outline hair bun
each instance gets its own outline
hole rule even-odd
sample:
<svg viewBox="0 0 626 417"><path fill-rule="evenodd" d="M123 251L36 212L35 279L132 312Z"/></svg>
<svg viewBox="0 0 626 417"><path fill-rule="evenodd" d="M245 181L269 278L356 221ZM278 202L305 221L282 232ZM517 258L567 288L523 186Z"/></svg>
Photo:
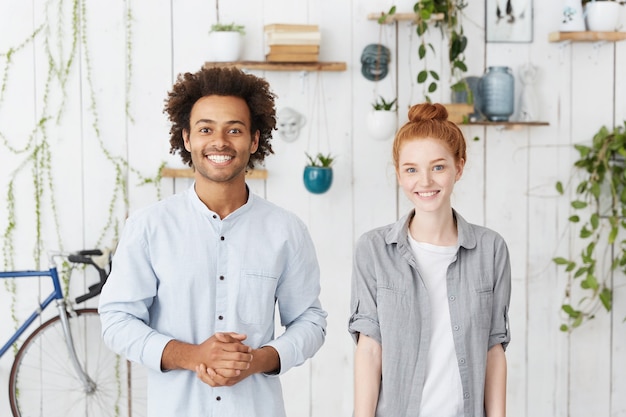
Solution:
<svg viewBox="0 0 626 417"><path fill-rule="evenodd" d="M446 121L448 117L448 113L446 108L442 105L438 103L427 103L423 103L414 105L410 108L408 113L408 117L411 122L419 122L429 120Z"/></svg>

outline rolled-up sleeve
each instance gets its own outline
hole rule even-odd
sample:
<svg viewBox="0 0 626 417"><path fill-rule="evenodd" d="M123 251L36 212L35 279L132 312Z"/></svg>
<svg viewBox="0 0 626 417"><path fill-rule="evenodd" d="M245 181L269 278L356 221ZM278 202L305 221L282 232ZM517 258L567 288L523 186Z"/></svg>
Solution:
<svg viewBox="0 0 626 417"><path fill-rule="evenodd" d="M493 294L493 304L491 328L488 345L489 349L497 344L501 344L505 350L511 338L509 326L508 310L510 302L511 292L511 269L508 249L504 240L500 238L496 242L496 249L494 255L494 274L495 280Z"/></svg>
<svg viewBox="0 0 626 417"><path fill-rule="evenodd" d="M350 318L349 317L348 329L355 342L358 341L358 337L361 333L381 343L381 333L378 318L376 296L377 298L377 283L373 261L374 257L370 250L370 241L363 235L357 242L355 249L351 282Z"/></svg>

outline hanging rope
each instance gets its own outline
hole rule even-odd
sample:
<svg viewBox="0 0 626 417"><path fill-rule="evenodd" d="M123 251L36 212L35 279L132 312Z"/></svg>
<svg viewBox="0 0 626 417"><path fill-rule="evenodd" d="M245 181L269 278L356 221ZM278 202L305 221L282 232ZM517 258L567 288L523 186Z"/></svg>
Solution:
<svg viewBox="0 0 626 417"><path fill-rule="evenodd" d="M383 48L383 33L386 33L385 25L388 24L381 23L379 26L379 37L377 47L377 56L375 68L376 78L375 76L373 90L374 99L377 100L380 95L378 91L379 84L379 75L381 72L381 56L383 53L382 46ZM391 90L394 95L397 94L395 83L395 71L390 68L388 71L387 75L391 86ZM396 39L394 39L394 43L396 46L395 50L396 52L396 60L397 58L397 42L398 20L393 23L395 30ZM390 65L391 60L386 65Z"/></svg>
<svg viewBox="0 0 626 417"><path fill-rule="evenodd" d="M314 88L313 99L311 102L311 108L309 112L312 118L311 127L308 132L307 147L307 153L313 157L319 153L323 153L321 149L321 140L320 136L322 135L321 129L322 123L324 128L324 132L326 139L326 154L331 154L330 139L328 125L328 120L325 102L326 102L322 76L320 71L318 71ZM317 135L316 145L317 149L315 152L311 152L311 138L313 130L313 126L315 126Z"/></svg>

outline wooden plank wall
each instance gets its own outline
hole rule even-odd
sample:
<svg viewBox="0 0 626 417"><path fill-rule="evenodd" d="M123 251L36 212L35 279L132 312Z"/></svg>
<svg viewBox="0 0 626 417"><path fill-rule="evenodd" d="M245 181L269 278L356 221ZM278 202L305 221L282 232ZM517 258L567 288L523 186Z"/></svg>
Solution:
<svg viewBox="0 0 626 417"><path fill-rule="evenodd" d="M517 76L516 93L521 93L518 70L529 61L540 68L535 90L539 103L539 118L550 126L505 130L494 127L462 127L469 141L466 171L454 194L454 206L470 221L493 228L505 237L511 253L514 286L511 313L512 342L508 351L508 415L514 417L626 416L626 323L626 285L615 291L615 309L569 335L558 330L562 318L559 309L569 277L553 265L551 258L577 252L581 247L567 221L570 211L566 197L556 196L554 182L568 180L575 154L571 145L588 141L601 125L617 125L626 119L626 43L548 43L548 33L558 30L561 2L534 1L534 37L532 43L485 43L485 2L470 1L463 21L470 44L467 54L470 75L480 76L489 65L509 65ZM233 0L220 4L221 19L246 25L245 60L263 60L264 48L262 32L264 23L319 23L322 33L321 61L346 61L346 72L252 72L267 78L278 96L277 107L293 107L308 118L297 142L274 140L275 154L267 159L268 180L250 180L252 191L297 213L307 223L316 244L322 272L322 303L329 313L327 341L315 358L283 377L288 413L292 417L351 416L353 343L346 331L353 243L364 231L393 221L411 208L397 187L390 156L391 142L369 138L364 119L377 95L399 97L398 122L405 123L408 106L422 100L422 89L414 80L420 67L414 26L406 22L380 26L366 15L387 10L395 3L400 11L411 11L413 1L363 0L267 0L256 2ZM147 2L86 2L87 45L79 43L78 63L69 73L61 121L48 125L59 228L57 233L50 205L52 195L44 195L43 249L55 249L60 239L67 250L96 244L109 212L109 202L116 182L103 147L134 168L127 172L129 209L124 208L122 194L113 211L120 224L128 213L191 185L189 179L163 179L159 191L153 185L140 185L141 177L154 177L160 165L180 166L175 157L169 156L168 123L162 112L165 96L178 73L199 70L209 55L208 30L216 15L213 2L158 0ZM42 100L47 72L46 45L39 39L13 56L8 86L0 103L0 196L0 228L7 229L7 180L22 160L6 149L25 143L43 109ZM21 43L47 16L66 30L50 35L67 43L70 5L65 2L61 20L52 2L8 0L0 3L0 54ZM30 167L19 173L15 182L17 213L15 267L33 268L34 228L32 177ZM301 178L306 152L331 152L337 155L334 184L328 193L316 196L305 191ZM0 287L0 341L12 333L11 311L24 318L36 294L47 289L32 281L19 283L16 306L4 286ZM393 51L389 77L375 83L361 76L360 56L365 45L381 42ZM445 55L435 61L444 82L433 100L448 101ZM6 386L12 359L8 355L0 360L0 384ZM0 391L0 415L8 415L6 388ZM71 285L78 292L94 278L88 274ZM440 51L446 43L436 31L429 38ZM59 106L64 96L55 88L48 98ZM126 30L129 9L132 15L130 46ZM5 68L6 55L0 55L1 68ZM128 67L127 53L132 54L132 68ZM69 46L57 53L68 56Z"/></svg>

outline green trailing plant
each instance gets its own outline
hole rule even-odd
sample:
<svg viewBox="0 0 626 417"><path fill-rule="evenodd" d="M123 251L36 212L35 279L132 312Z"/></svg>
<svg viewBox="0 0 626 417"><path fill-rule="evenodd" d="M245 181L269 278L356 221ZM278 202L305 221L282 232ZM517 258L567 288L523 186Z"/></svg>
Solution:
<svg viewBox="0 0 626 417"><path fill-rule="evenodd" d="M431 27L440 28L442 35L448 39L446 55L450 66L451 91L466 91L469 105L473 102L471 91L463 76L468 70L465 60L465 51L467 47L468 40L464 33L462 22L462 10L468 6L467 0L419 0L414 3L413 10L416 15L416 32L420 40L418 55L423 64L423 69L418 72L416 79L417 83L424 86L424 96L427 101L431 102L430 94L434 93L438 88L441 76L429 64L429 56L436 55L437 51L432 43L427 41L426 35ZM397 11L394 5L388 12L382 13L377 22L383 24Z"/></svg>
<svg viewBox="0 0 626 417"><path fill-rule="evenodd" d="M134 173L143 184L154 183L160 195L160 173L153 178L148 178L129 165L124 158L112 154L101 135L89 45L87 37L89 32L85 0L72 0L68 7L63 5L68 2L50 0L46 4L43 23L16 46L0 52L0 62L2 71L0 91L0 112L7 106L5 93L12 80L11 75L20 70L14 68L17 55L28 52L25 47L32 47L36 41L43 43L44 65L45 74L37 108L38 117L26 137L9 138L4 132L4 128L0 125L0 152L18 162L16 167L6 178L6 193L3 204L6 208L6 226L2 232L2 248L3 266L5 270L14 269L15 245L18 223L15 209L21 201L32 202L35 221L27 233L33 231L35 239L33 250L34 265L39 266L43 260L44 243L43 231L50 223L56 240L54 249L64 250L64 243L60 233L62 226L58 216L53 164L55 151L53 129L63 120L68 96L67 91L70 78L82 73L86 80L85 89L88 99L88 113L91 117L92 131L111 168L101 174L112 178L115 184L114 190L110 196L108 216L94 246L100 246L105 239L117 240L120 226L128 214L128 172ZM132 123L130 96L132 73L132 15L130 1L126 1L126 67L125 104L127 120ZM13 280L3 280L6 289L11 295L11 313L15 326L19 322L15 314L18 297L16 286ZM19 176L29 176L32 187L17 187ZM69 285L69 274L61 271L65 288Z"/></svg>
<svg viewBox="0 0 626 417"><path fill-rule="evenodd" d="M330 153L325 155L321 153L317 153L315 156L311 156L311 155L305 152L307 159L307 166L330 168L334 162L334 157Z"/></svg>
<svg viewBox="0 0 626 417"><path fill-rule="evenodd" d="M435 54L435 49L432 43L426 42L425 35L431 25L440 28L442 33L448 40L448 60L450 64L451 86L452 91L469 91L467 83L462 80L463 74L467 72L467 67L465 63L465 52L468 40L464 33L461 18L462 11L467 5L466 0L420 0L414 4L414 11L417 15L416 32L421 41L418 51L418 57L424 62L425 68L417 74L417 82L428 86L425 98L430 101L428 94L436 91L440 78L437 72L428 69L427 53L429 49ZM443 15L442 19L430 20L436 15Z"/></svg>
<svg viewBox="0 0 626 417"><path fill-rule="evenodd" d="M379 96L379 98L375 100L372 104L373 109L379 111L395 111L397 107L396 105L397 99L398 98L394 98L394 99L390 101L386 101L382 96Z"/></svg>
<svg viewBox="0 0 626 417"><path fill-rule="evenodd" d="M580 326L583 322L594 318L596 313L603 309L609 313L612 308L613 289L617 284L617 280L625 280L626 268L626 241L623 237L626 230L626 121L623 126L617 126L611 130L603 126L594 136L591 145L576 144L575 148L579 154L579 158L574 163L579 180L570 204L574 212L569 218L569 222L577 226L579 231L578 236L585 244L579 254L571 258L563 257L554 257L553 261L573 276L567 287L562 308L567 322L561 325L561 330L569 331ZM577 301L572 293L572 283L578 282L583 294ZM562 195L566 192L563 183L559 181L556 185L557 192ZM608 266L601 261L609 258Z"/></svg>

